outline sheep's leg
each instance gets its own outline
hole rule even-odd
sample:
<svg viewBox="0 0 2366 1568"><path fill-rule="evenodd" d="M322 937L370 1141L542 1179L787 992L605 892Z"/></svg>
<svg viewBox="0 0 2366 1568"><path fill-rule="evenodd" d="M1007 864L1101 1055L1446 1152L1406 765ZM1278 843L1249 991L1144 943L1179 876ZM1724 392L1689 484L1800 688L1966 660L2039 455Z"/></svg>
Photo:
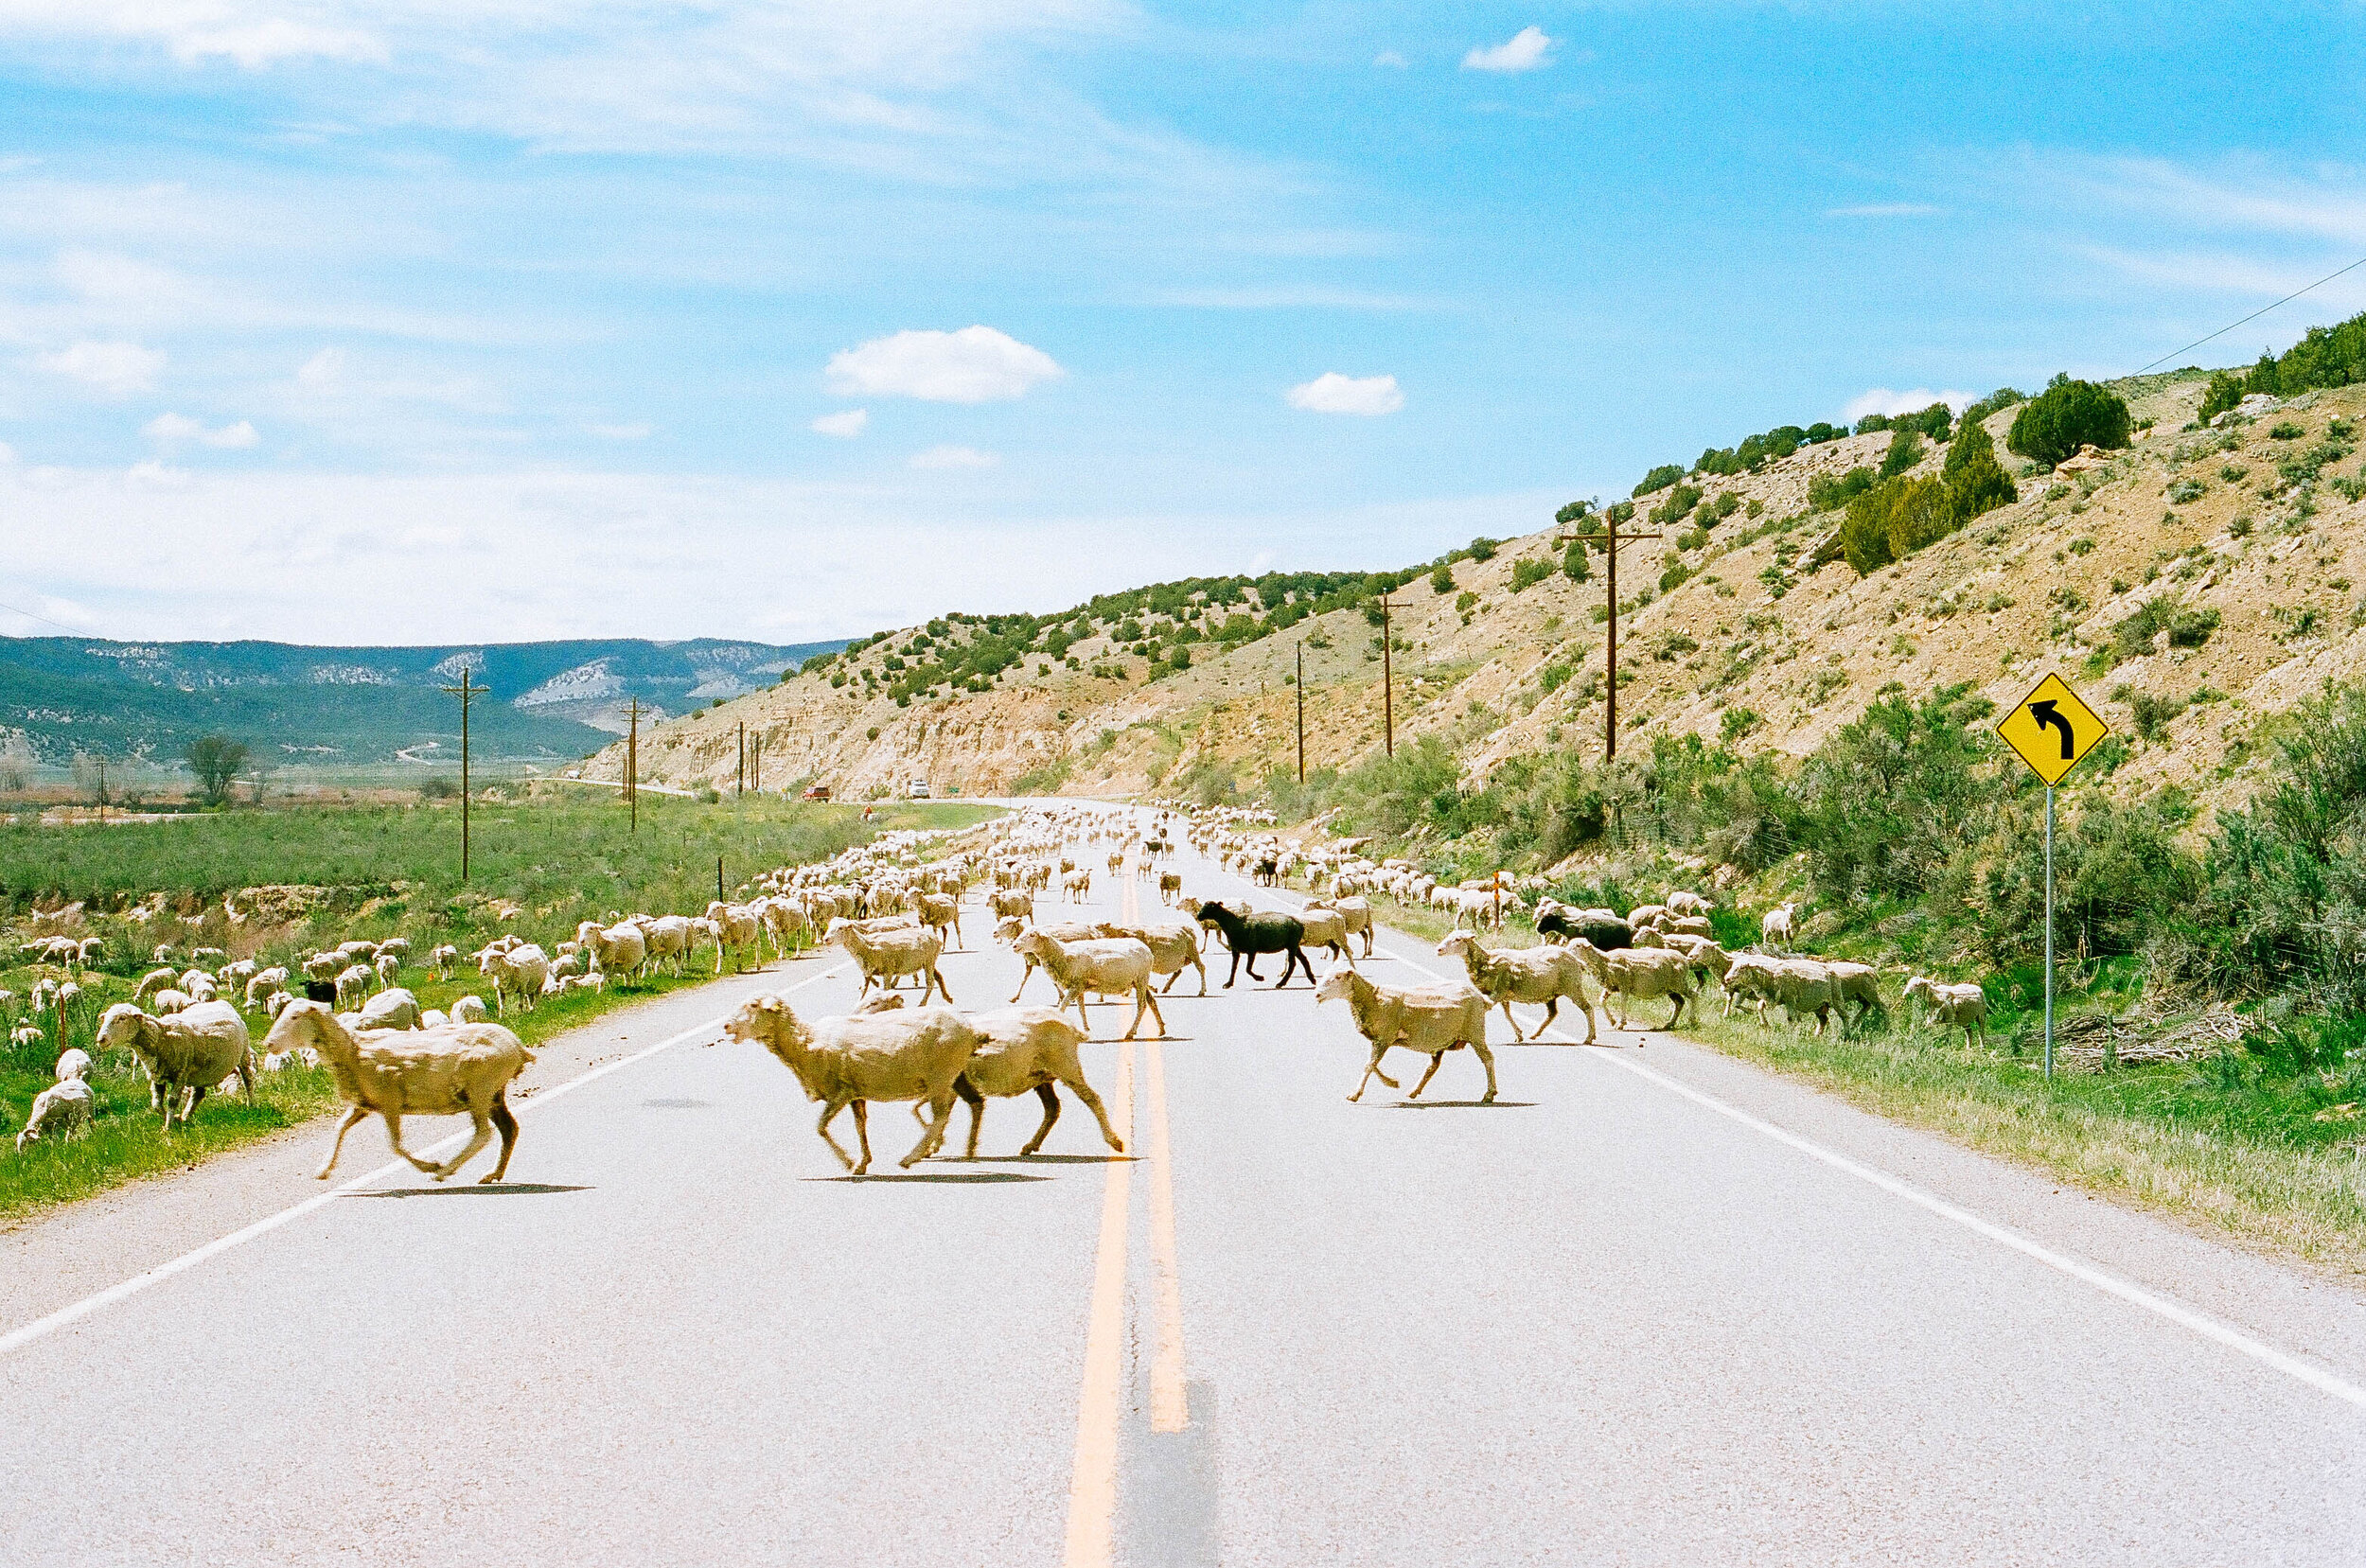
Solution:
<svg viewBox="0 0 2366 1568"><path fill-rule="evenodd" d="M1429 1065L1415 1086L1410 1092L1408 1098L1417 1099L1442 1063L1444 1052L1440 1051L1431 1055Z"/></svg>
<svg viewBox="0 0 2366 1568"><path fill-rule="evenodd" d="M1068 995L1066 1000L1073 1000L1078 1010L1081 1024L1089 1038L1090 1027L1086 1010L1085 992L1081 989Z"/></svg>
<svg viewBox="0 0 2366 1568"><path fill-rule="evenodd" d="M1164 986L1160 988L1160 995L1171 993L1174 985L1180 978L1180 969L1179 967L1169 976Z"/></svg>
<svg viewBox="0 0 2366 1568"><path fill-rule="evenodd" d="M497 1184L503 1179L518 1138L519 1125L513 1114L505 1104L505 1091L496 1097L488 1113L493 1125L501 1135L502 1146L498 1162L492 1172L480 1179L480 1185Z"/></svg>
<svg viewBox="0 0 2366 1568"><path fill-rule="evenodd" d="M1208 994L1208 973L1196 950L1192 956L1192 964L1198 973L1200 987L1199 995L1203 997ZM1178 969L1176 978L1180 978Z"/></svg>
<svg viewBox="0 0 2366 1568"><path fill-rule="evenodd" d="M1688 999L1686 994L1675 993L1672 999L1674 1004L1670 1019L1666 1028L1669 1030L1675 1029Z"/></svg>
<svg viewBox="0 0 2366 1568"><path fill-rule="evenodd" d="M1354 1093L1348 1097L1351 1102L1359 1101L1362 1094L1371 1079L1377 1077L1383 1084L1391 1088L1396 1088L1400 1085L1380 1070L1380 1063L1389 1046L1384 1044L1376 1044L1363 1078Z"/></svg>
<svg viewBox="0 0 2366 1568"><path fill-rule="evenodd" d="M970 1128L963 1158L976 1159L981 1127L984 1099L963 1073L956 1076L952 1085L955 1093L968 1105L971 1115ZM919 1108L915 1103L915 1115Z"/></svg>
<svg viewBox="0 0 2366 1568"><path fill-rule="evenodd" d="M853 1158L838 1142L829 1131L831 1122L850 1102L843 1099L833 1099L825 1103L820 1116L817 1131L850 1172L860 1173ZM859 1123L863 1113L857 1108L856 1116ZM865 1164L868 1158L866 1144Z"/></svg>
<svg viewBox="0 0 2366 1568"><path fill-rule="evenodd" d="M1099 1096L1085 1080L1080 1070L1074 1075L1061 1080L1094 1115L1106 1143L1114 1151L1121 1154L1125 1153L1125 1145L1111 1125L1104 1104ZM1049 1084L1041 1091L1049 1098L1051 1092ZM1048 1119L1044 1127L1049 1130L1050 1123ZM1034 1152L1032 1145L1027 1153Z"/></svg>
<svg viewBox="0 0 2366 1568"><path fill-rule="evenodd" d="M406 1150L400 1142L401 1112L381 1108L380 1115L386 1125L391 1146L396 1154L422 1172L433 1174L435 1168Z"/></svg>
<svg viewBox="0 0 2366 1568"><path fill-rule="evenodd" d="M1037 1152L1060 1117L1061 1105L1053 1085L1049 1082L1037 1084L1035 1090L1044 1106L1044 1116L1038 1130L1020 1151L1020 1157L1032 1156ZM975 1125L973 1120L973 1131L969 1154L970 1157L975 1157L976 1139Z"/></svg>
<svg viewBox="0 0 2366 1568"><path fill-rule="evenodd" d="M862 1159L853 1169L853 1173L859 1175L866 1174L872 1158L867 1134L867 1101L857 1099L851 1102Z"/></svg>
<svg viewBox="0 0 2366 1568"><path fill-rule="evenodd" d="M1521 1043L1525 1040L1511 1010L1511 1002L1508 996L1499 1000L1499 1006L1513 1034L1515 1043Z"/></svg>
<svg viewBox="0 0 2366 1568"><path fill-rule="evenodd" d="M346 1134L370 1115L369 1106L357 1104L351 1107L338 1127L327 1160L316 1173L316 1179L327 1179L337 1164Z"/></svg>
<svg viewBox="0 0 2366 1568"><path fill-rule="evenodd" d="M1036 965L1033 960L1030 959L1027 963L1019 987L1014 994L1011 1002L1016 1003L1028 980L1035 970Z"/></svg>
<svg viewBox="0 0 2366 1568"><path fill-rule="evenodd" d="M1481 1103L1492 1103L1497 1097L1497 1085L1494 1060L1481 1030L1479 1037L1464 1043L1469 1044L1481 1062L1486 1073L1487 1085ZM1435 1060L1442 1060L1442 1055Z"/></svg>
<svg viewBox="0 0 2366 1568"><path fill-rule="evenodd" d="M933 983L935 990L943 995L945 1001L950 1005L953 1001L949 989L936 966L931 963L927 972L928 981ZM923 1006L927 1004L929 992L924 987Z"/></svg>
<svg viewBox="0 0 2366 1568"><path fill-rule="evenodd" d="M900 1162L900 1167L906 1169L936 1153L941 1146L950 1122L951 1108L955 1099L955 1092L950 1084L931 1098L932 1123L916 1145Z"/></svg>
<svg viewBox="0 0 2366 1568"><path fill-rule="evenodd" d="M469 1141L458 1154L432 1172L433 1179L440 1182L446 1180L485 1147L491 1138L493 1130L488 1115L484 1111L471 1106L470 1111L473 1123L473 1133Z"/></svg>
<svg viewBox="0 0 2366 1568"><path fill-rule="evenodd" d="M1158 1028L1158 1038L1165 1039L1169 1035L1156 995L1151 992L1146 980L1140 986L1140 999L1148 1008Z"/></svg>

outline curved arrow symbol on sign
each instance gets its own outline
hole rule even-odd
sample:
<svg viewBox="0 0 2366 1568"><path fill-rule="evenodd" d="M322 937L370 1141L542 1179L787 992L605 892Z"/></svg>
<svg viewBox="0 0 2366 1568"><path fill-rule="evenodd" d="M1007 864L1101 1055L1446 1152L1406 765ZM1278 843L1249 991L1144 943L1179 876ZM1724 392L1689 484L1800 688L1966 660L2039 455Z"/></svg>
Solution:
<svg viewBox="0 0 2366 1568"><path fill-rule="evenodd" d="M2048 698L2028 704L2028 710L2036 723L2041 728L2055 728L2060 732L2060 755L2063 761L2072 761L2075 756L2074 729L2069 719L2057 711L2056 698Z"/></svg>

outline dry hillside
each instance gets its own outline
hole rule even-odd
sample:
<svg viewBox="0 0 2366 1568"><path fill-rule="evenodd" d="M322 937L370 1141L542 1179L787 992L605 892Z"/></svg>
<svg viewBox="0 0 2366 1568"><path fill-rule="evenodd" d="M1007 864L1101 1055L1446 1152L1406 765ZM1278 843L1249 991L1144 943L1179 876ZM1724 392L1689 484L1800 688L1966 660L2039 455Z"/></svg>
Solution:
<svg viewBox="0 0 2366 1568"><path fill-rule="evenodd" d="M2011 460L2022 499L1863 580L1844 562L1814 563L1838 517L1807 510L1810 478L1880 461L1890 436L1878 432L1806 447L1750 476L1693 476L1707 508L1731 490L1739 505L1686 552L1677 537L1630 546L1621 564L1620 711L1622 730L1730 735L1741 749L1806 753L1880 694L1966 683L2005 705L2055 667L2105 714L2134 749L2116 778L2137 784L2172 780L2220 796L2240 781L2250 724L2366 661L2366 530L2346 420L2366 418L2366 386L2310 394L2214 429L2189 429L2203 382L2188 374L2119 384L2145 431L2107 463L2050 475ZM939 790L1123 795L1208 758L1249 778L1293 759L1293 659L1304 643L1308 766L1350 765L1382 745L1379 634L1361 608L1337 608L1245 643L1197 642L1182 672L1135 653L1116 634L1171 635L1179 617L1137 614L1069 623L1091 635L960 689L897 702L887 692L900 670L988 631L981 620L954 617L895 633L817 672L653 729L641 746L644 779L676 785L732 780L739 722L760 740L765 784L812 779L855 799L926 777ZM1603 573L1577 583L1558 570L1563 547L1548 525L1479 560L1453 561L1454 587L1438 592L1425 571L1393 592L1398 739L1437 733L1478 774L1513 754L1557 745L1598 753L1602 738ZM1210 632L1274 610L1249 592L1234 605L1192 605L1179 618ZM2163 626L2183 615L2183 646L2121 629L2151 601ZM621 745L587 765L591 777L619 777ZM1551 563L1550 573L1514 592L1520 562ZM2010 408L1986 421L2002 455ZM1660 591L1678 561L1695 574Z"/></svg>

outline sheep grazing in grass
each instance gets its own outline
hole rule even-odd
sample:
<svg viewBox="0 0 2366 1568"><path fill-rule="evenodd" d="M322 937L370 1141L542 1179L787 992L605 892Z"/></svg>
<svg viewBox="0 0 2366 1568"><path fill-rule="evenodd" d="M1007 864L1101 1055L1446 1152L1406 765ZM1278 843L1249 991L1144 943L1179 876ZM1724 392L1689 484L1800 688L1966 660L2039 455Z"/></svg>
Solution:
<svg viewBox="0 0 2366 1568"><path fill-rule="evenodd" d="M1632 924L1607 908L1576 908L1550 899L1541 899L1533 918L1534 928L1546 940L1564 943L1574 938L1584 940L1599 951L1608 952L1633 945L1634 932Z"/></svg>
<svg viewBox="0 0 2366 1568"><path fill-rule="evenodd" d="M81 1076L63 1077L35 1097L14 1146L21 1154L28 1142L53 1136L63 1141L87 1131L93 1122L96 1104L95 1093Z"/></svg>
<svg viewBox="0 0 2366 1568"><path fill-rule="evenodd" d="M1758 1015L1762 1018L1765 1002L1771 995L1774 967L1781 960L1753 952L1732 955L1722 980L1725 995L1722 1014L1730 1016L1736 1002L1754 1001Z"/></svg>
<svg viewBox="0 0 2366 1568"><path fill-rule="evenodd" d="M1845 1023L1861 1026L1868 1015L1884 1008L1879 988L1878 972L1870 965L1841 960L1827 960L1825 965L1831 978L1836 1005L1843 1009ZM1845 1018L1845 1006L1851 1002L1857 1003L1855 1018Z"/></svg>
<svg viewBox="0 0 2366 1568"><path fill-rule="evenodd" d="M378 987L381 992L393 986L401 967L401 959L395 954L381 951L374 961L373 967Z"/></svg>
<svg viewBox="0 0 2366 1568"><path fill-rule="evenodd" d="M1655 996L1669 996L1674 1004L1666 1029L1674 1029L1691 996L1691 971L1686 954L1672 948L1629 948L1604 954L1580 939L1572 939L1568 947L1592 970L1603 988L1604 999L1619 1028L1629 1029L1632 1003Z"/></svg>
<svg viewBox="0 0 2366 1568"><path fill-rule="evenodd" d="M1713 901L1699 893L1688 890L1675 890L1668 894L1665 901L1666 907L1673 913L1680 916L1706 916L1715 907Z"/></svg>
<svg viewBox="0 0 2366 1568"><path fill-rule="evenodd" d="M185 1123L206 1093L228 1075L236 1075L252 1104L254 1059L245 1024L236 1009L225 1002L196 1003L174 1016L155 1017L128 1003L113 1005L101 1016L96 1036L100 1048L129 1048L138 1057L151 1080L151 1104L163 1113L166 1131L169 1131L176 1113Z"/></svg>
<svg viewBox="0 0 2366 1568"><path fill-rule="evenodd" d="M1132 923L1104 922L1094 927L1094 933L1103 938L1129 938L1142 942L1152 952L1154 976L1167 976L1166 984L1160 988L1160 995L1169 994L1186 967L1198 972L1200 996L1207 994L1207 974L1199 948L1197 927L1189 923L1169 921L1140 921Z"/></svg>
<svg viewBox="0 0 2366 1568"><path fill-rule="evenodd" d="M336 1004L341 1009L359 1006L370 992L376 972L369 966L358 963L345 966L334 978Z"/></svg>
<svg viewBox="0 0 2366 1568"><path fill-rule="evenodd" d="M1548 1010L1538 1032L1556 1022L1559 1003L1564 997L1575 1001L1585 1013L1588 1027L1584 1044L1597 1039L1597 1021L1594 1002L1586 991L1587 966L1580 956L1568 948L1549 945L1527 949L1503 949L1492 953L1481 945L1474 932L1465 929L1453 932L1437 946L1439 955L1462 959L1474 987L1501 1008L1517 1042L1523 1038L1511 1011L1513 1001L1543 1005Z"/></svg>
<svg viewBox="0 0 2366 1568"><path fill-rule="evenodd" d="M1351 968L1334 968L1315 989L1316 1005L1333 999L1347 999L1357 1029L1372 1046L1370 1058L1351 1101L1357 1101L1374 1076L1392 1089L1401 1085L1380 1069L1387 1049L1404 1048L1430 1056L1430 1064L1409 1096L1416 1099L1439 1068L1447 1051L1468 1045L1482 1063L1488 1083L1481 1103L1492 1103L1498 1092L1493 1059L1486 1041L1487 997L1469 985L1443 984L1400 989L1373 982Z"/></svg>
<svg viewBox="0 0 2366 1568"><path fill-rule="evenodd" d="M936 965L944 945L935 933L914 926L871 929L842 917L832 921L825 931L824 943L839 945L853 957L864 975L861 994L867 994L874 982L886 987L900 976L914 975L924 978L922 1004L940 992L948 1003L953 999Z"/></svg>
<svg viewBox="0 0 2366 1568"><path fill-rule="evenodd" d="M1244 911L1214 900L1192 907L1192 913L1198 925L1220 932L1233 960L1225 988L1229 989L1237 978L1245 960L1253 983L1261 979L1254 967L1256 956L1284 952L1287 956L1283 975L1277 979L1275 990L1287 984L1292 974L1302 968L1311 985L1315 981L1311 964L1301 950L1306 928L1297 916L1251 910Z"/></svg>
<svg viewBox="0 0 2366 1568"><path fill-rule="evenodd" d="M1073 1002L1087 1031L1090 1026L1086 1008L1086 995L1133 996L1138 1010L1123 1038L1133 1039L1146 1011L1157 1022L1161 1039L1167 1032L1157 998L1149 983L1155 961L1148 944L1133 938L1099 938L1065 944L1037 928L1019 937L1015 949L1038 963L1059 989L1062 1009Z"/></svg>
<svg viewBox="0 0 2366 1568"><path fill-rule="evenodd" d="M816 1130L852 1174L866 1174L872 1158L866 1132L869 1101L917 1101L927 1106L930 1119L919 1141L900 1163L907 1169L941 1148L957 1093L955 1084L980 1044L977 1032L960 1013L944 1007L827 1017L806 1026L780 995L761 995L746 1001L725 1026L729 1038L760 1044L789 1068L809 1099L823 1104ZM857 1163L830 1134L830 1123L850 1104L854 1109L861 1157Z"/></svg>
<svg viewBox="0 0 2366 1568"><path fill-rule="evenodd" d="M715 930L716 975L722 974L728 957L735 970L744 966L748 954L753 952L760 966L762 962L763 922L759 911L752 907L714 901L707 907L706 917Z"/></svg>
<svg viewBox="0 0 2366 1568"><path fill-rule="evenodd" d="M486 950L479 958L480 973L494 981L497 1010L505 1016L507 999L513 994L520 996L523 1008L530 1012L548 975L549 960L539 945L522 943L503 951Z"/></svg>
<svg viewBox="0 0 2366 1568"><path fill-rule="evenodd" d="M1016 1097L1033 1090L1042 1101L1045 1115L1037 1130L1020 1151L1021 1157L1032 1156L1040 1149L1062 1113L1055 1084L1064 1084L1093 1113L1108 1148L1121 1154L1125 1152L1122 1140L1111 1125L1104 1102L1085 1079L1077 1050L1086 1034L1052 1009L1012 1008L969 1015L967 1020L979 1038L977 1048L955 1083L955 1091L970 1108L971 1121L963 1157L976 1158L985 1099Z"/></svg>
<svg viewBox="0 0 2366 1568"><path fill-rule="evenodd" d="M46 1032L40 1025L29 1023L17 1025L10 1032L9 1039L12 1048L21 1050L39 1046L46 1039Z"/></svg>
<svg viewBox="0 0 2366 1568"><path fill-rule="evenodd" d="M284 966L276 966L258 971L247 979L244 994L245 1005L251 1011L260 1010L273 995L286 991L291 972Z"/></svg>
<svg viewBox="0 0 2366 1568"><path fill-rule="evenodd" d="M337 1165L346 1133L373 1113L383 1119L394 1153L438 1182L446 1180L484 1148L497 1130L503 1142L497 1166L480 1183L497 1183L504 1177L518 1140L519 1124L506 1104L506 1089L533 1059L533 1053L506 1028L487 1023L448 1025L438 1030L354 1033L339 1023L324 1004L296 1000L283 1011L263 1042L266 1054L298 1054L309 1048L328 1066L348 1107L318 1178L327 1179ZM457 1154L438 1167L405 1150L400 1134L404 1115L469 1115L474 1127L470 1139Z"/></svg>
<svg viewBox="0 0 2366 1568"><path fill-rule="evenodd" d="M54 1078L61 1083L70 1079L86 1079L94 1065L88 1053L78 1048L70 1048L61 1053L54 1070Z"/></svg>
<svg viewBox="0 0 2366 1568"><path fill-rule="evenodd" d="M135 1003L143 1004L150 1000L159 990L178 989L180 977L177 971L169 967L155 968L144 975L136 984L131 999Z"/></svg>
<svg viewBox="0 0 2366 1568"><path fill-rule="evenodd" d="M453 970L462 956L460 950L455 944L442 943L434 947L429 955L428 962L434 970L440 981L450 982Z"/></svg>
<svg viewBox="0 0 2366 1568"><path fill-rule="evenodd" d="M670 961L677 976L683 974L693 940L692 926L686 917L668 915L657 917L635 917L631 923L642 928L648 952L648 966L652 971Z"/></svg>
<svg viewBox="0 0 2366 1568"><path fill-rule="evenodd" d="M1985 1025L1988 1010L1984 989L1979 984L1937 982L1919 975L1909 978L1903 991L1908 1000L1921 1002L1932 1019L1946 1028L1963 1028L1967 1046L1985 1045Z"/></svg>
<svg viewBox="0 0 2366 1568"><path fill-rule="evenodd" d="M406 988L389 988L369 998L360 1011L358 1028L365 1030L413 1030L420 1027L420 1008L415 994Z"/></svg>
<svg viewBox="0 0 2366 1568"><path fill-rule="evenodd" d="M1816 1035L1826 1033L1830 1013L1838 998L1831 971L1823 963L1812 960L1787 959L1776 962L1766 989L1767 999L1783 1006L1787 1021L1795 1024L1803 1013L1814 1015Z"/></svg>
<svg viewBox="0 0 2366 1568"><path fill-rule="evenodd" d="M620 981L638 978L648 963L647 944L639 926L622 923L604 928L597 922L586 920L578 925L575 939L592 958L602 972L617 977Z"/></svg>
<svg viewBox="0 0 2366 1568"><path fill-rule="evenodd" d="M1760 922L1760 938L1762 945L1787 945L1794 939L1797 906L1795 902L1787 902L1766 912Z"/></svg>
<svg viewBox="0 0 2366 1568"><path fill-rule="evenodd" d="M341 971L347 966L347 961L342 953L332 951L315 954L303 960L300 966L308 979L325 982L333 982Z"/></svg>

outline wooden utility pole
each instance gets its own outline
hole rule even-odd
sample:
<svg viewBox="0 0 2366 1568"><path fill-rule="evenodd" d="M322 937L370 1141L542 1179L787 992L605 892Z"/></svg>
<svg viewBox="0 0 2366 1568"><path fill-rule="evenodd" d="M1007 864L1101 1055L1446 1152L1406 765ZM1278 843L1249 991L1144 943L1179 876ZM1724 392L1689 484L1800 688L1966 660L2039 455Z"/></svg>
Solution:
<svg viewBox="0 0 2366 1568"><path fill-rule="evenodd" d="M1385 595L1378 600L1383 615L1384 717L1385 751L1387 756L1393 758L1393 708L1391 605Z"/></svg>
<svg viewBox="0 0 2366 1568"><path fill-rule="evenodd" d="M1303 642L1302 638L1296 646L1297 668L1295 684L1297 696L1297 776L1298 784L1303 784L1305 777Z"/></svg>
<svg viewBox="0 0 2366 1568"><path fill-rule="evenodd" d="M630 811L630 831L637 833L637 745L638 724L643 711L636 696L631 699L628 711L628 735L624 787Z"/></svg>
<svg viewBox="0 0 2366 1568"><path fill-rule="evenodd" d="M104 824L104 814L107 802L105 777L105 764L103 755L97 758L97 819L100 825Z"/></svg>
<svg viewBox="0 0 2366 1568"><path fill-rule="evenodd" d="M1617 734L1616 709L1616 657L1619 601L1617 584L1618 548L1627 543L1662 537L1659 532L1643 533L1620 532L1616 508L1602 513L1603 528L1591 533L1557 536L1557 543L1598 543L1604 546L1607 565L1606 581L1608 603L1606 655L1606 710L1605 762L1615 759Z"/></svg>
<svg viewBox="0 0 2366 1568"><path fill-rule="evenodd" d="M446 694L458 696L461 705L461 758L462 837L461 880L468 881L471 845L470 818L470 711L473 696L487 694L490 688L472 684L468 666L464 664L457 684L441 688Z"/></svg>
<svg viewBox="0 0 2366 1568"><path fill-rule="evenodd" d="M761 735L761 731L749 743L749 787L761 794L760 775Z"/></svg>
<svg viewBox="0 0 2366 1568"><path fill-rule="evenodd" d="M736 777L736 794L743 798L746 792L748 766L748 747L745 721L739 721L737 728L737 737L738 756Z"/></svg>

